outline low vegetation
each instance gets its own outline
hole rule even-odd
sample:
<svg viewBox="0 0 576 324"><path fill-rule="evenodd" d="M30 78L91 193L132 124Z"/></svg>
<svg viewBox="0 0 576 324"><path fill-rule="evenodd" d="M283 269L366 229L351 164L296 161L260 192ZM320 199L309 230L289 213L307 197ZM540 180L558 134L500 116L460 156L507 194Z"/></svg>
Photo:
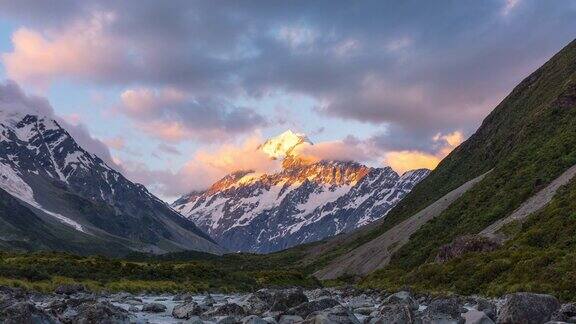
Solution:
<svg viewBox="0 0 576 324"><path fill-rule="evenodd" d="M495 251L486 253L470 253L445 263L429 262L407 271L397 264L386 269L376 272L363 280L360 284L363 287L386 289L395 289L407 285L421 291L434 292L454 292L462 294L479 294L497 296L510 292L523 291L550 293L564 300L576 301L576 181L573 182L559 191L551 203L541 211L531 216L505 245Z"/></svg>
<svg viewBox="0 0 576 324"><path fill-rule="evenodd" d="M193 292L212 291L249 291L264 287L279 287L296 285L306 287L317 287L319 282L295 268L290 268L291 253L273 254L269 256L245 254L226 255L222 257L199 253L187 253L175 254L158 257L135 255L123 260L94 256L83 257L64 253L48 252L38 252L36 253L0 253L0 285L19 286L41 291L50 291L62 283L81 283L94 290L142 292L166 292L189 291Z"/></svg>

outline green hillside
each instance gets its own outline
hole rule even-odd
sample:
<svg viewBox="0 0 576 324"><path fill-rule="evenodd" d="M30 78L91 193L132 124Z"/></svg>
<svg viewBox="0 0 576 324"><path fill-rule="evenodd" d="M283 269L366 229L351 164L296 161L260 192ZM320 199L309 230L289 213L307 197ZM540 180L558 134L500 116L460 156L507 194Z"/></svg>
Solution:
<svg viewBox="0 0 576 324"><path fill-rule="evenodd" d="M539 271L526 271L532 266L541 270L548 264L556 271L564 270L562 278L575 278L576 268L565 263L568 254L574 252L572 228L576 211L574 203L574 183L564 190L542 214L546 217L536 216L519 231L516 237L499 251L484 255L478 254L443 265L431 264L440 246L464 234L477 233L493 222L508 215L530 197L543 188L576 162L576 41L573 41L543 66L520 83L504 101L486 118L478 131L457 149L390 214L378 233L406 218L455 187L484 172L493 169L479 184L465 194L438 217L420 229L400 251L396 253L387 269L377 272L364 281L363 285L385 287L403 283L417 285L421 288L467 292L501 293L511 290L545 290L576 299L576 286L566 288L560 282L545 284L545 279ZM549 238L555 238L558 242L551 242Z"/></svg>

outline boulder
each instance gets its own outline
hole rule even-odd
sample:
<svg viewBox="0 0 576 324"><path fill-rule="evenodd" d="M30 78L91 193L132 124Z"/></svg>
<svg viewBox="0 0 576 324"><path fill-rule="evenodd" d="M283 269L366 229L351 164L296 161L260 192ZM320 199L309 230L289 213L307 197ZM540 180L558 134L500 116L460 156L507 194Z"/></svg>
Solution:
<svg viewBox="0 0 576 324"><path fill-rule="evenodd" d="M232 316L226 316L217 320L216 324L238 324L240 323L238 319L236 317Z"/></svg>
<svg viewBox="0 0 576 324"><path fill-rule="evenodd" d="M78 306L76 316L72 322L81 324L96 323L129 323L129 319L126 311L119 307L115 306L108 302L98 302L94 301L84 303Z"/></svg>
<svg viewBox="0 0 576 324"><path fill-rule="evenodd" d="M387 304L382 306L378 312L378 314L370 319L367 323L374 324L383 324L387 323L402 324L411 324L418 323L416 317L412 308L410 304L404 303L397 303L395 304Z"/></svg>
<svg viewBox="0 0 576 324"><path fill-rule="evenodd" d="M205 312L203 315L207 317L213 317L232 316L239 319L244 317L248 315L244 309L237 304L233 303L228 303L219 306L212 310Z"/></svg>
<svg viewBox="0 0 576 324"><path fill-rule="evenodd" d="M321 299L303 303L295 307L290 308L285 314L292 315L297 315L303 317L301 318L305 318L311 313L331 308L332 308L341 304L339 302L331 298L323 298Z"/></svg>
<svg viewBox="0 0 576 324"><path fill-rule="evenodd" d="M463 309L459 303L458 299L454 298L450 298L448 299L439 299L432 301L430 305L424 310L422 318L422 322L426 324L430 323L431 324L453 324L461 324L465 323L464 318L460 315Z"/></svg>
<svg viewBox="0 0 576 324"><path fill-rule="evenodd" d="M203 303L204 305L209 307L213 306L216 302L212 296L208 294L208 296L207 294L203 300Z"/></svg>
<svg viewBox="0 0 576 324"><path fill-rule="evenodd" d="M243 304L244 307L249 313L254 314L261 315L267 311L271 308L274 302L274 295L269 289L263 289L251 294L250 294L244 299Z"/></svg>
<svg viewBox="0 0 576 324"><path fill-rule="evenodd" d="M270 309L272 311L285 311L291 308L299 305L303 303L308 302L308 298L306 296L303 292L301 288L294 288L292 289L287 289L278 291L274 295L274 299L272 305Z"/></svg>
<svg viewBox="0 0 576 324"><path fill-rule="evenodd" d="M184 323L187 324L204 324L204 321L200 318L202 317L196 316L192 316Z"/></svg>
<svg viewBox="0 0 576 324"><path fill-rule="evenodd" d="M558 311L557 311L553 314L552 319L554 321L573 323L576 323L576 304L570 303L568 304L563 304Z"/></svg>
<svg viewBox="0 0 576 324"><path fill-rule="evenodd" d="M353 308L371 307L375 305L375 303L374 299L370 297L365 294L361 294L361 295L348 299L346 303L346 306Z"/></svg>
<svg viewBox="0 0 576 324"><path fill-rule="evenodd" d="M172 316L177 319L188 319L192 317L193 316L198 316L202 314L203 310L197 303L193 302L189 302L184 304L178 305L174 307L172 312Z"/></svg>
<svg viewBox="0 0 576 324"><path fill-rule="evenodd" d="M469 310L469 311L462 314L466 324L494 324L494 321L489 317L484 312L476 310Z"/></svg>
<svg viewBox="0 0 576 324"><path fill-rule="evenodd" d="M383 305L400 304L405 304L409 306L412 310L418 310L419 306L418 302L416 301L410 292L406 291L400 291L385 298L382 302Z"/></svg>
<svg viewBox="0 0 576 324"><path fill-rule="evenodd" d="M183 294L178 294L173 296L172 300L175 301L180 301L189 302L193 300L193 295L189 293L181 293Z"/></svg>
<svg viewBox="0 0 576 324"><path fill-rule="evenodd" d="M318 288L320 289L309 290L304 292L310 301L311 300L315 300L327 297L331 297L333 295L332 294L329 290L322 288Z"/></svg>
<svg viewBox="0 0 576 324"><path fill-rule="evenodd" d="M305 320L301 317L296 315L282 315L279 320L278 323L279 324L287 324L300 323Z"/></svg>
<svg viewBox="0 0 576 324"><path fill-rule="evenodd" d="M142 310L143 312L156 313L161 313L166 311L168 309L167 308L164 304L158 303L147 303L142 306Z"/></svg>
<svg viewBox="0 0 576 324"><path fill-rule="evenodd" d="M57 294L62 295L70 295L82 292L87 292L87 291L84 285L78 284L65 284L57 287L54 292Z"/></svg>
<svg viewBox="0 0 576 324"><path fill-rule="evenodd" d="M514 324L518 323L529 324L544 323L550 320L555 312L560 309L560 304L556 298L550 295L529 293L521 292L522 293L517 293L506 295L505 300L497 319L497 323L502 324Z"/></svg>
<svg viewBox="0 0 576 324"><path fill-rule="evenodd" d="M482 312L493 321L496 321L497 315L497 306L492 302L486 299L479 298L476 302L477 303L476 308L477 310Z"/></svg>
<svg viewBox="0 0 576 324"><path fill-rule="evenodd" d="M361 323L350 310L345 307L340 305L330 309L321 311L310 314L303 323L312 324L359 324Z"/></svg>
<svg viewBox="0 0 576 324"><path fill-rule="evenodd" d="M362 308L357 308L353 310L354 313L366 316L368 316L379 310L375 307L360 307Z"/></svg>
<svg viewBox="0 0 576 324"><path fill-rule="evenodd" d="M267 316L269 317L265 317L262 319L268 323L273 324L277 324L278 322L275 317L273 317Z"/></svg>
<svg viewBox="0 0 576 324"><path fill-rule="evenodd" d="M440 247L436 257L435 261L440 263L445 262L463 255L470 252L488 252L496 250L499 246L499 244L486 237L479 235L466 235L457 238L452 242Z"/></svg>
<svg viewBox="0 0 576 324"><path fill-rule="evenodd" d="M33 323L36 324L53 324L57 323L53 318L30 302L17 302L1 310L0 311L0 320L2 323L9 324Z"/></svg>
<svg viewBox="0 0 576 324"><path fill-rule="evenodd" d="M258 316L254 315L250 315L242 319L241 322L243 324L269 324L268 322Z"/></svg>

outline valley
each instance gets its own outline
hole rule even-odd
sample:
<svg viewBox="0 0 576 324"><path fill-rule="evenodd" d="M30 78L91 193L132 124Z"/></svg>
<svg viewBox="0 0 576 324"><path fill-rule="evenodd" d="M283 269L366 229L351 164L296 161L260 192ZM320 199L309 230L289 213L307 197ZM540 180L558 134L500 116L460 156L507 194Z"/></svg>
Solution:
<svg viewBox="0 0 576 324"><path fill-rule="evenodd" d="M90 0L75 2L0 1L0 324L183 324L545 324L576 323L576 38L576 6L568 1L404 2L383 1L275 2L226 1L152 2Z"/></svg>

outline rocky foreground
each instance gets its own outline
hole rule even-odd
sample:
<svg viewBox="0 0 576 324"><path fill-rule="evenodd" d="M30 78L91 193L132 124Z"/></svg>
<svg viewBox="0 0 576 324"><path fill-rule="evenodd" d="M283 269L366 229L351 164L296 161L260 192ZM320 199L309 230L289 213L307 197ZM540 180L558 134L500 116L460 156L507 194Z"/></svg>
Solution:
<svg viewBox="0 0 576 324"><path fill-rule="evenodd" d="M576 304L561 304L554 296L528 293L511 294L499 299L488 299L477 297L456 297L438 298L402 291L392 294L383 294L373 291L360 291L353 288L304 290L298 288L286 289L263 289L251 294L235 295L210 294L201 295L187 294L154 296L148 295L134 295L127 293L105 294L93 293L78 285L59 286L53 294L41 294L8 287L0 287L0 322L5 323L37 323L41 324L58 323L244 323L249 324L284 323L435 323L475 323L479 324L500 323L576 323Z"/></svg>

